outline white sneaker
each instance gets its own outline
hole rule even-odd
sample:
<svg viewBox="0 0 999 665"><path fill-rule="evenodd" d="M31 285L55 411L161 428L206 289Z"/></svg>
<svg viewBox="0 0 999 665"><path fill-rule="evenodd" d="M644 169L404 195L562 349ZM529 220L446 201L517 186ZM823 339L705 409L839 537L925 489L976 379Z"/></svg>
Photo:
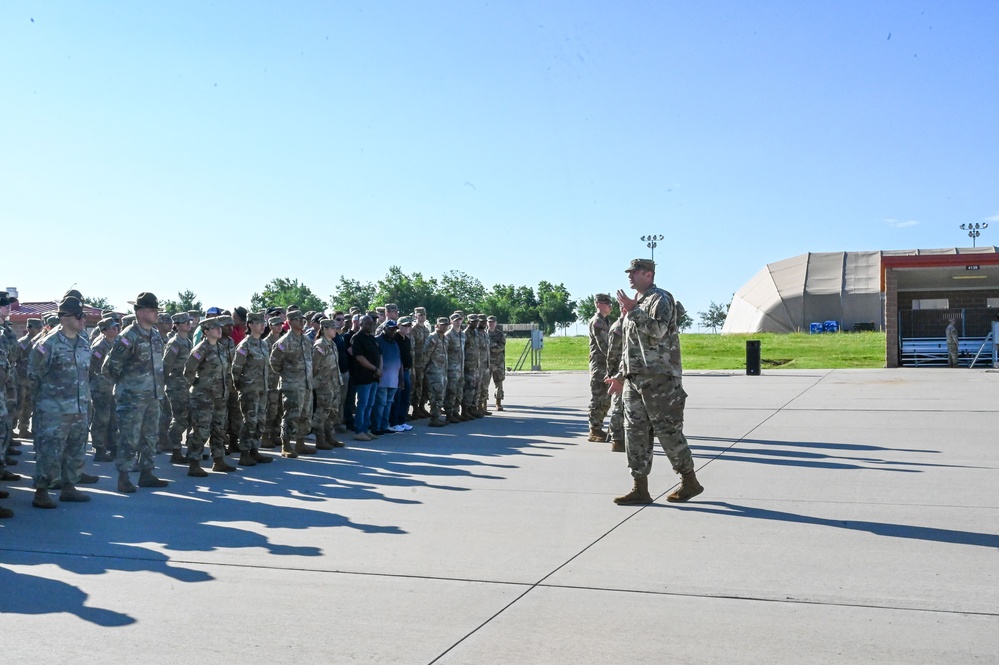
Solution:
<svg viewBox="0 0 999 665"><path fill-rule="evenodd" d="M409 431L413 429L413 426L410 425L406 423L402 423L399 427L401 427L403 432L404 431Z"/></svg>
<svg viewBox="0 0 999 665"><path fill-rule="evenodd" d="M398 433L406 431L403 425L398 425L396 426L392 426L388 427L393 431Z"/></svg>

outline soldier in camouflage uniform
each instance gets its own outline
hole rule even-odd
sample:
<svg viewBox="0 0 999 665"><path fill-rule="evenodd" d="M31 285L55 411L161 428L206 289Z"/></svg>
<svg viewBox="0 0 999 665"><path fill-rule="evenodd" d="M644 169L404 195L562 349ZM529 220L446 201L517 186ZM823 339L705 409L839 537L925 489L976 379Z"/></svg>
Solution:
<svg viewBox="0 0 999 665"><path fill-rule="evenodd" d="M140 471L138 486L143 487L165 487L170 483L156 477L153 472L155 467L154 454L158 431L160 401L165 395L162 361L164 345L155 324L158 317L158 300L154 294L143 291L134 302L134 324L127 327L117 337L102 366L102 372L115 382L114 392L119 428L119 434L116 464L118 471L118 491L124 493L136 492L136 487L129 479L129 473L137 463Z"/></svg>
<svg viewBox="0 0 999 665"><path fill-rule="evenodd" d="M232 376L227 373L226 379L229 383L227 397L226 435L228 446L228 452L233 454L240 453L242 449L239 444L239 434L241 429L242 419L238 392L232 384ZM220 318L222 325L222 336L219 343L226 352L230 368L234 359L236 346L232 333L234 323L230 314L223 314Z"/></svg>
<svg viewBox="0 0 999 665"><path fill-rule="evenodd" d="M101 318L98 324L99 334L95 336L90 351L91 358L89 376L90 393L92 398L91 439L95 452L95 462L114 462L117 453L118 423L114 393L114 382L102 373L102 366L113 345L118 333L118 323L111 317Z"/></svg>
<svg viewBox="0 0 999 665"><path fill-rule="evenodd" d="M11 301L6 292L0 292L0 344L6 356L7 369L3 374L4 381L0 386L0 397L4 402L3 411L5 415L0 422L0 455L3 459L3 464L15 464L16 462L8 459L8 455L21 453L14 449L20 444L13 439L13 425L12 420L16 412L17 390L16 372L21 350L17 343L17 338L7 318L10 312ZM5 472L4 478L20 478L17 474Z"/></svg>
<svg viewBox="0 0 999 665"><path fill-rule="evenodd" d="M428 336L425 342L421 357L423 365L422 373L426 380L427 388L427 395L430 402L429 425L433 427L440 427L446 425L448 421L442 410L444 406L449 368L448 341L445 334L449 327L449 320L445 317L438 317L435 331Z"/></svg>
<svg viewBox="0 0 999 665"><path fill-rule="evenodd" d="M446 392L444 405L447 422L452 424L462 422L459 412L463 393L464 373L464 335L461 331L462 315L456 312L450 316L451 326L445 335L447 342L447 359Z"/></svg>
<svg viewBox="0 0 999 665"><path fill-rule="evenodd" d="M34 408L34 398L33 383L28 379L27 370L27 362L17 364L16 371L18 394L16 418L12 424L20 438L33 438L29 425ZM41 318L28 318L26 328L26 333L18 341L20 358L29 358L33 344L39 337L42 327Z"/></svg>
<svg viewBox="0 0 999 665"><path fill-rule="evenodd" d="M655 286L655 263L646 259L634 259L626 271L639 298L633 300L621 289L617 294L623 321L623 347L620 367L610 382L610 392L623 394L625 417L625 442L628 462L635 483L631 492L613 500L620 505L647 504L653 502L648 490L648 480L653 458L653 434L657 437L673 468L682 478L681 486L666 497L669 502L684 502L704 491L696 477L691 453L682 430L686 394L682 386L682 368L672 360L679 357L679 341L675 300L670 293Z"/></svg>
<svg viewBox="0 0 999 665"><path fill-rule="evenodd" d="M315 454L316 450L305 444L305 438L311 428L313 380L312 367L312 345L304 333L305 317L299 310L288 311L289 330L271 348L270 367L280 378L279 384L282 398L283 416L281 434L283 457L294 458L302 454Z"/></svg>
<svg viewBox="0 0 999 665"><path fill-rule="evenodd" d="M610 327L608 335L607 366L605 383L609 386L612 377L616 375L620 365L623 348L623 325L624 317L619 317ZM614 393L611 397L609 433L613 452L625 452L624 407L621 394Z"/></svg>
<svg viewBox="0 0 999 665"><path fill-rule="evenodd" d="M479 314L478 324L476 334L476 346L479 359L479 370L477 378L476 409L481 415L492 415L488 408L488 391L491 374L490 360L491 358L489 333L487 329L488 322L485 314Z"/></svg>
<svg viewBox="0 0 999 665"><path fill-rule="evenodd" d="M505 357L506 337L504 332L499 327L495 316L491 315L487 317L490 360L490 377L494 386L494 397L497 411L503 411L502 402L504 398L503 383L505 379Z"/></svg>
<svg viewBox="0 0 999 665"><path fill-rule="evenodd" d="M477 338L478 314L468 314L467 325L464 333L463 356L463 385L460 418L465 421L471 420L481 417L476 407L475 401L477 396L479 371L479 358L477 346Z"/></svg>
<svg viewBox="0 0 999 665"><path fill-rule="evenodd" d="M413 322L410 333L413 351L413 363L411 380L412 390L410 401L412 408L412 420L429 417L429 413L424 406L428 398L424 368L425 364L423 356L423 349L431 332L426 325L426 311L424 307L415 307L413 317Z"/></svg>
<svg viewBox="0 0 999 665"><path fill-rule="evenodd" d="M194 320L188 312L173 314L171 318L175 331L166 342L163 360L166 393L170 414L170 421L167 434L168 448L171 453L170 461L174 464L188 464L189 461L182 448L183 434L188 431L191 424L190 390L184 373L193 345L190 335Z"/></svg>
<svg viewBox="0 0 999 665"><path fill-rule="evenodd" d="M168 434L172 416L170 402L165 394L161 401L160 408L159 433L156 448L157 453L170 452L172 449L169 440ZM157 328L163 341L166 349L170 338L174 333L173 328L173 321L171 315L161 311L158 315Z"/></svg>
<svg viewBox="0 0 999 665"><path fill-rule="evenodd" d="M588 411L589 423L589 433L588 440L592 442L607 440L608 436L601 426L610 406L610 399L605 381L606 377L608 333L610 325L607 317L612 308L611 297L607 294L599 293L593 298L597 311L589 322L589 359L590 389L591 393Z"/></svg>
<svg viewBox="0 0 999 665"><path fill-rule="evenodd" d="M337 413L337 402L342 400L338 350L333 340L337 333L337 322L333 319L328 318L320 320L320 333L312 347L312 359L315 405L312 420L312 429L316 436L316 450L329 450L345 445L335 437L335 429Z"/></svg>
<svg viewBox="0 0 999 665"><path fill-rule="evenodd" d="M267 389L270 372L269 362L270 346L262 337L267 317L262 313L249 313L246 317L248 335L237 345L231 372L233 384L238 392L242 418L242 425L239 439L240 451L239 465L253 466L259 463L271 463L272 459L261 454L259 450L261 445L267 406Z"/></svg>
<svg viewBox="0 0 999 665"><path fill-rule="evenodd" d="M213 460L212 470L218 472L231 472L237 469L226 462L225 433L228 394L231 389L230 362L226 351L220 341L222 334L222 317L208 317L201 322L202 341L193 348L184 368L185 379L190 388L190 401L192 430L187 439L189 469L187 475L194 477L207 477L207 473L201 466L205 443L209 442L211 456Z"/></svg>
<svg viewBox="0 0 999 665"><path fill-rule="evenodd" d="M86 326L83 304L79 299L70 296L63 299L59 306L60 327L34 345L28 360L28 376L37 389L35 437L36 465L34 483L36 489L32 506L51 510L57 504L49 497L48 490L58 485L61 489L59 500L69 502L87 502L91 498L75 488L82 476L89 423L90 394L88 377L91 357L88 341L79 334Z"/></svg>
<svg viewBox="0 0 999 665"><path fill-rule="evenodd" d="M280 376L276 372L269 371L267 380L267 397L261 448L274 448L279 446L281 441L280 432L282 417L281 394L279 387ZM268 318L269 333L265 339L270 352L282 335L282 325L284 321L283 316L272 316Z"/></svg>

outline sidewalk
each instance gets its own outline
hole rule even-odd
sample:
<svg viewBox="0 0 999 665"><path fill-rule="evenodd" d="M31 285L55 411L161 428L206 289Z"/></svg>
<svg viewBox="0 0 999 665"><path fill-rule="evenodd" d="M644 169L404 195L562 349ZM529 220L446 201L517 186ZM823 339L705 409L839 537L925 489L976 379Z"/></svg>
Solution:
<svg viewBox="0 0 999 665"><path fill-rule="evenodd" d="M512 376L507 380L508 410L477 421L431 430L420 420L414 430L326 453L194 480L158 455L159 473L175 482L166 490L114 493L113 464L87 465L102 476L89 504L61 504L55 511L32 509L30 481L3 484L16 517L0 522L0 606L6 663L140 660L145 663L790 663L954 663L999 661L999 371L900 368L896 370L770 371L757 378L729 372L688 372L686 427L705 492L687 505L668 504L663 497L678 481L660 452L649 480L656 505L619 508L610 500L632 486L624 455L586 440L587 376L572 372ZM31 474L33 454L28 442L14 472Z"/></svg>

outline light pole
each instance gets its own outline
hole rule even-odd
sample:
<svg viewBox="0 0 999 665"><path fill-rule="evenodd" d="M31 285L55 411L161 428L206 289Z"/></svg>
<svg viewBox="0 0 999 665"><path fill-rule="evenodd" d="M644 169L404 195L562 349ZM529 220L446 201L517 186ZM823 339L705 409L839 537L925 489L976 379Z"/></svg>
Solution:
<svg viewBox="0 0 999 665"><path fill-rule="evenodd" d="M976 240L980 235L980 231L988 228L988 223L976 223L972 224L961 224L960 229L968 231L968 236L972 238L973 242L973 247L976 247Z"/></svg>
<svg viewBox="0 0 999 665"><path fill-rule="evenodd" d="M658 242L663 240L665 236L661 235L650 234L652 235L644 235L640 237L641 241L646 242L646 246L651 249L651 257L654 262L654 252Z"/></svg>

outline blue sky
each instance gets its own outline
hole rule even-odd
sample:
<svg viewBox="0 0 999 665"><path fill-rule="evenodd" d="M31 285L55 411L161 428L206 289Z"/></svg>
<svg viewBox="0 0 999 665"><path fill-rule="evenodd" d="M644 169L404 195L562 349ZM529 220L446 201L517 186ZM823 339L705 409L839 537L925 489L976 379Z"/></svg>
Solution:
<svg viewBox="0 0 999 665"><path fill-rule="evenodd" d="M660 232L658 281L695 313L729 297L765 264L805 252L970 246L957 225L999 219L999 40L999 3L839 2L19 2L0 2L0 215L6 235L0 255L0 286L18 286L25 301L56 297L72 285L119 305L146 289L164 298L191 288L207 306L244 304L273 277L299 278L325 300L340 276L375 282L393 265L429 276L460 269L486 284L563 282L575 297L628 286L622 271L632 257L649 255L639 236ZM994 244L998 226L985 232L978 244Z"/></svg>

